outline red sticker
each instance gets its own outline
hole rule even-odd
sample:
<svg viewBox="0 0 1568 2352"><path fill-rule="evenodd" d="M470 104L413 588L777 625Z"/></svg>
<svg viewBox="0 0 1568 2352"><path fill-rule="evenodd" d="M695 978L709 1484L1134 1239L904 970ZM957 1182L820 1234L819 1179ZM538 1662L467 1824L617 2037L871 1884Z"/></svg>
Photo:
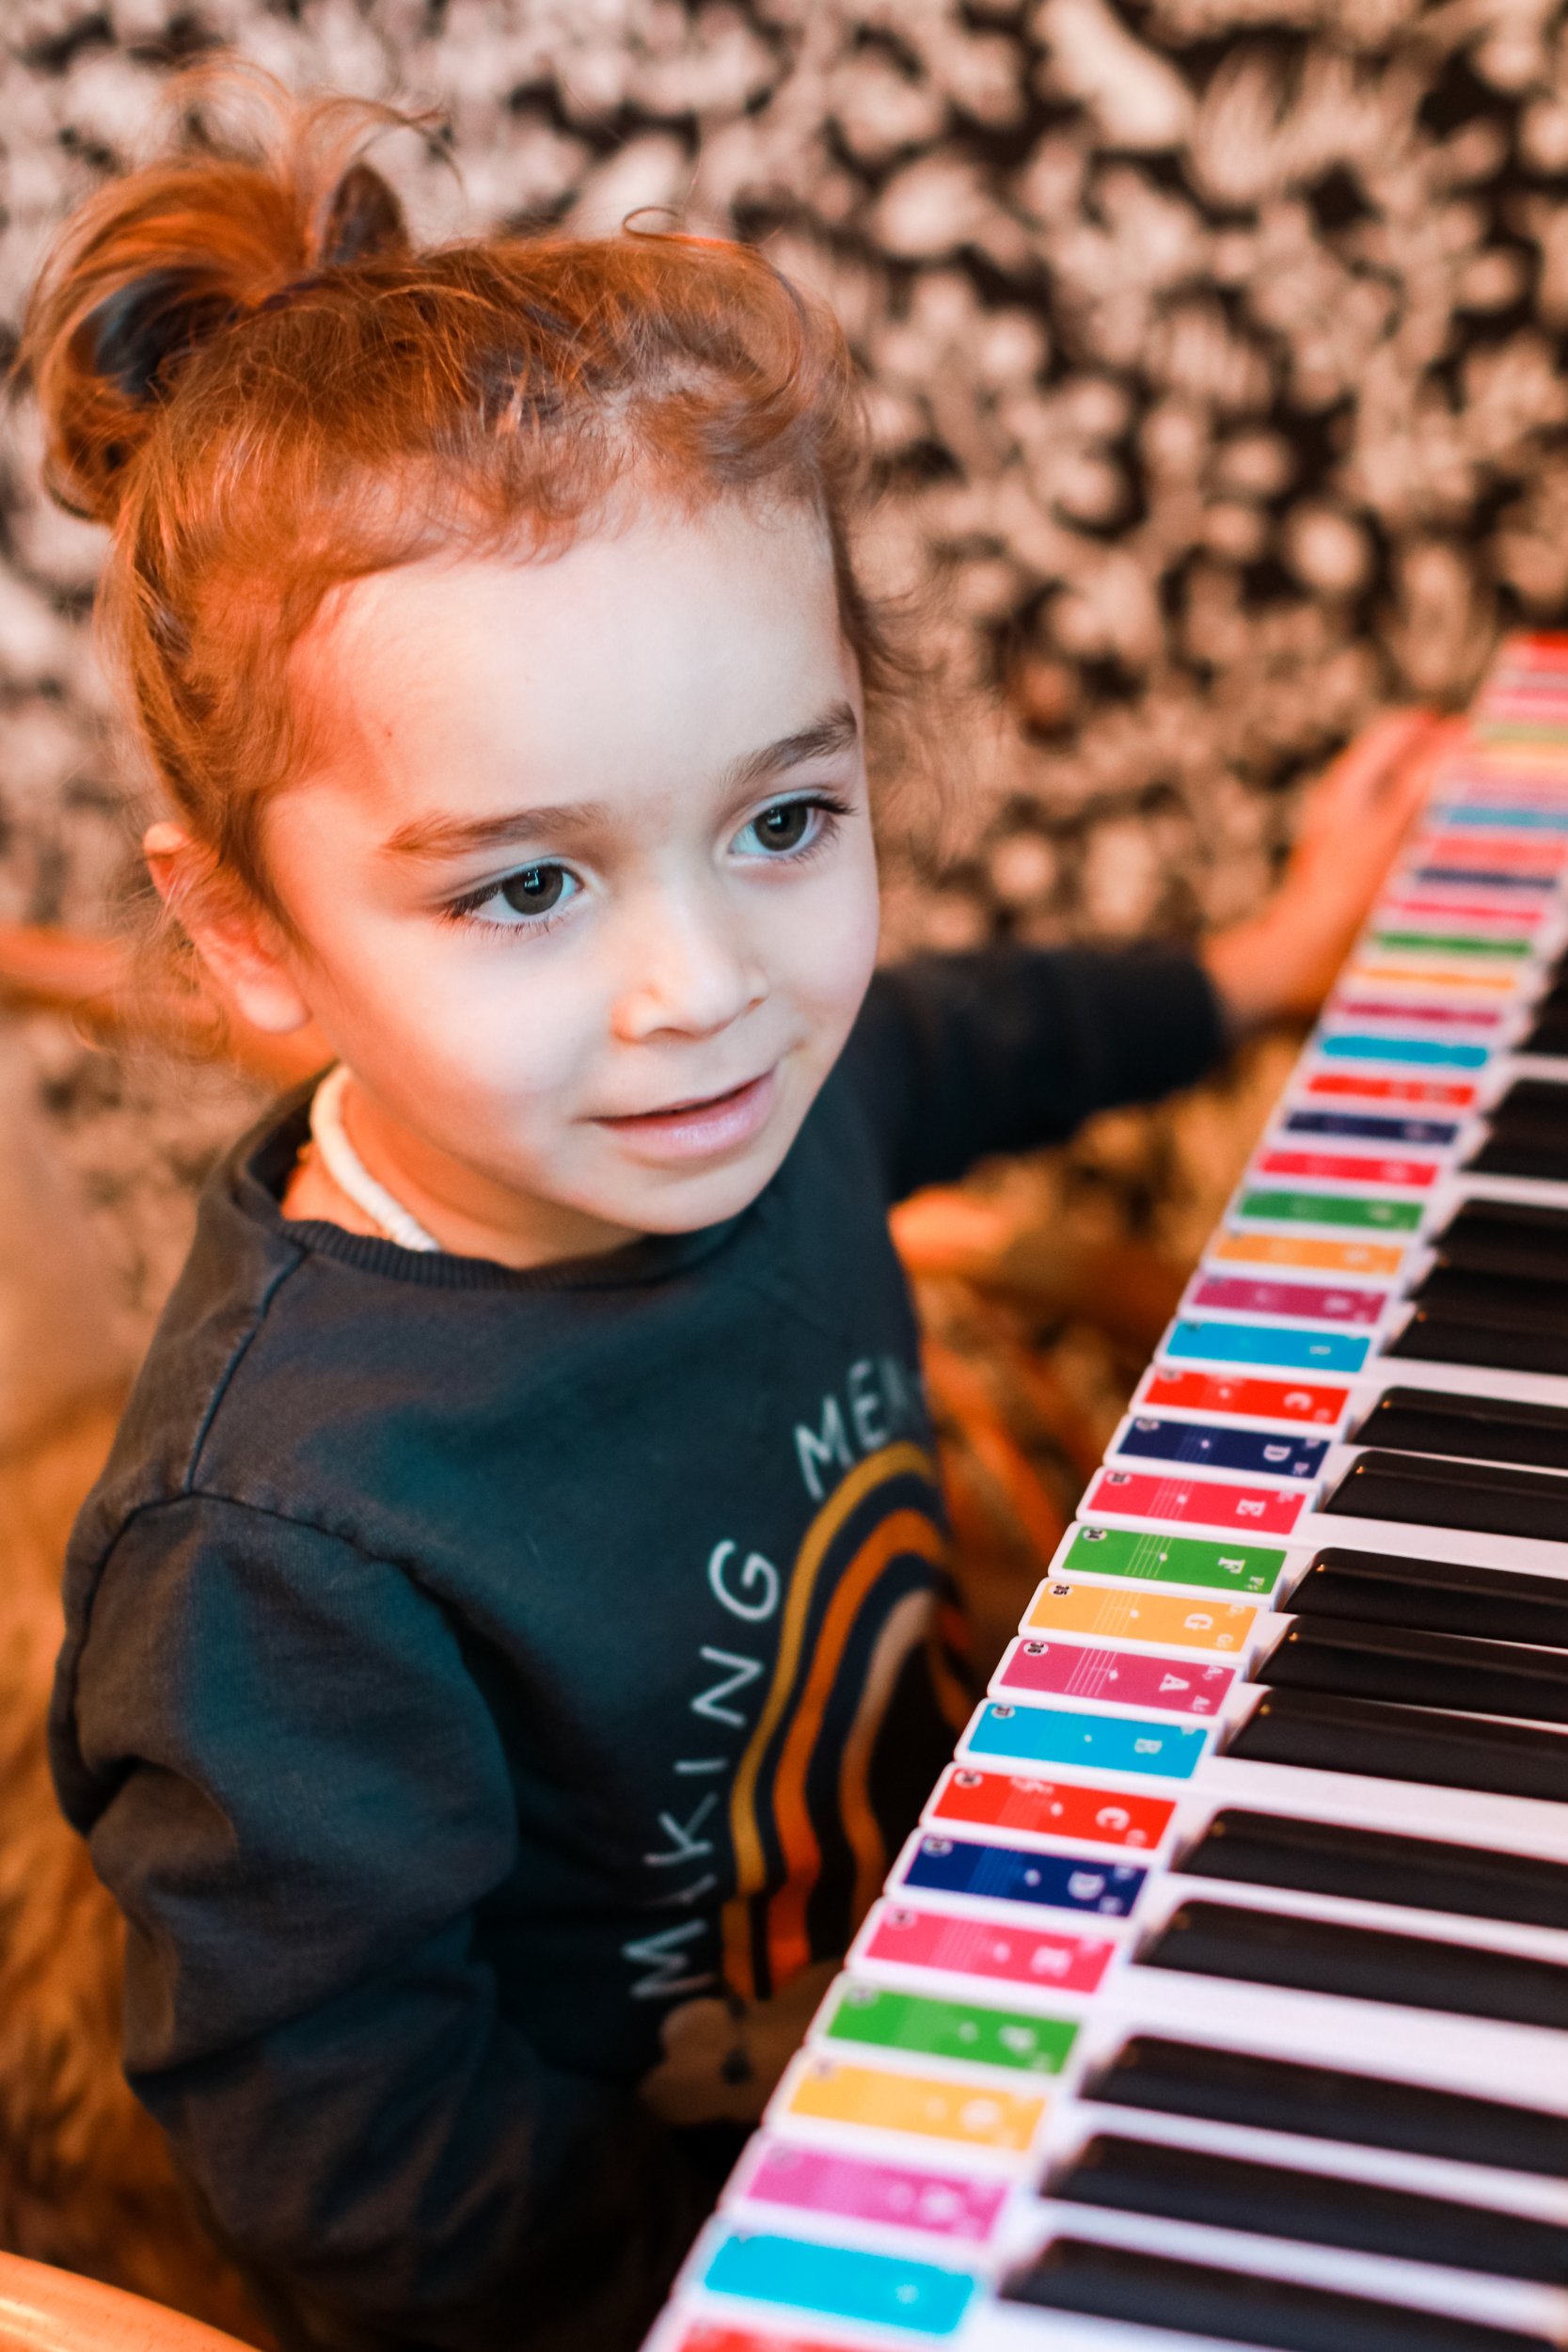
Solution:
<svg viewBox="0 0 1568 2352"><path fill-rule="evenodd" d="M933 1819L1041 1836L1055 1836L1145 1851L1158 1846L1175 1811L1174 1803L1107 1789L977 1771L958 1765L948 1767L929 1809Z"/></svg>
<svg viewBox="0 0 1568 2352"><path fill-rule="evenodd" d="M1253 1171L1261 1174L1364 1183L1418 1190L1430 1187L1439 1171L1437 1163L1393 1158L1374 1158L1302 1151L1277 1150L1260 1153Z"/></svg>
<svg viewBox="0 0 1568 2352"><path fill-rule="evenodd" d="M1152 1373L1139 1399L1141 1405L1284 1420L1318 1425L1335 1424L1344 1408L1350 1392L1346 1390L1250 1378L1232 1378L1222 1375L1169 1370Z"/></svg>
<svg viewBox="0 0 1568 2352"><path fill-rule="evenodd" d="M1317 1096L1346 1097L1417 1104L1464 1108L1476 1103L1478 1089L1474 1085L1459 1082L1362 1076L1323 1071L1313 1075L1307 1083L1307 1091Z"/></svg>

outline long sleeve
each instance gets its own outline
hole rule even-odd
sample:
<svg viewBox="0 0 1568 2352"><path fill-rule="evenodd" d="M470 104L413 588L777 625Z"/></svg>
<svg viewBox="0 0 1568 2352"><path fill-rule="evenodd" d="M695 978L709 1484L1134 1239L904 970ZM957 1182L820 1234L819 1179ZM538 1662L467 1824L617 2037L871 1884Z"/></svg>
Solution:
<svg viewBox="0 0 1568 2352"><path fill-rule="evenodd" d="M702 2212L703 2199L676 2144L624 2089L545 2066L499 2004L497 1979L477 1951L476 1913L515 1863L515 1808L507 1761L452 1622L409 1575L311 1527L216 1499L190 1497L141 1511L121 1533L60 1686L54 1734L57 1780L127 1920L126 2061L133 2087L167 2131L227 2235L256 2267L355 2321L460 2352L526 2341L555 2352L600 2352L639 2340Z"/></svg>
<svg viewBox="0 0 1568 2352"><path fill-rule="evenodd" d="M1212 986L1196 958L1166 946L1114 950L995 948L971 954L921 959L877 974L845 1055L845 1073L874 1126L891 1198L899 1199L927 1184L953 1181L990 1153L1037 1148L1064 1138L1099 1109L1154 1100L1197 1080L1219 1059L1225 1041L1222 1013Z"/></svg>

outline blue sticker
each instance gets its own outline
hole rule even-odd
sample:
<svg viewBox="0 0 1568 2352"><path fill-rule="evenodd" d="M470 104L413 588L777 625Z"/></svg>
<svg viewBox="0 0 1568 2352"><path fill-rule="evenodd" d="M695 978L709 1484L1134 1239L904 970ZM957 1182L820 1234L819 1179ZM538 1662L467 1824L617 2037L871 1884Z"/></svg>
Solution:
<svg viewBox="0 0 1568 2352"><path fill-rule="evenodd" d="M1290 1115L1284 1123L1289 1132L1393 1143L1441 1146L1452 1143L1460 1130L1455 1122L1354 1113L1298 1110Z"/></svg>
<svg viewBox="0 0 1568 2352"><path fill-rule="evenodd" d="M1295 1438L1288 1433L1232 1429L1217 1425L1139 1418L1131 1421L1117 1446L1117 1456L1200 1464L1217 1468L1304 1479L1316 1477L1330 1445L1328 1440Z"/></svg>
<svg viewBox="0 0 1568 2352"><path fill-rule="evenodd" d="M1145 1869L1106 1864L1093 1857L1050 1855L930 1836L924 1836L901 1880L904 1886L1021 1902L1120 1917L1129 1916L1148 1874Z"/></svg>
<svg viewBox="0 0 1568 2352"><path fill-rule="evenodd" d="M1468 869L1446 866L1416 868L1414 880L1422 884L1521 891L1550 896L1557 887L1555 879L1531 874L1479 868Z"/></svg>
<svg viewBox="0 0 1568 2352"><path fill-rule="evenodd" d="M1175 1727L1153 1721L1130 1720L1038 1707L988 1703L967 1739L971 1752L1033 1762L1073 1765L1177 1778L1190 1778L1205 1750L1209 1734L1202 1728Z"/></svg>
<svg viewBox="0 0 1568 2352"><path fill-rule="evenodd" d="M1430 813L1435 827L1485 832L1503 828L1568 834L1568 815L1560 810L1538 805L1507 805L1487 803L1450 805L1434 809Z"/></svg>
<svg viewBox="0 0 1568 2352"><path fill-rule="evenodd" d="M1168 1356L1323 1372L1358 1372L1364 1363L1371 1346L1370 1339L1275 1327L1235 1325L1208 1320L1179 1322L1164 1353Z"/></svg>
<svg viewBox="0 0 1568 2352"><path fill-rule="evenodd" d="M1479 1068L1487 1061L1490 1049L1483 1045L1418 1038L1382 1037L1345 1033L1320 1039L1319 1049L1323 1056L1332 1058Z"/></svg>
<svg viewBox="0 0 1568 2352"><path fill-rule="evenodd" d="M977 2285L974 2277L893 2255L863 2252L815 2241L736 2233L724 2238L713 2251L704 2280L712 2292L764 2300L856 2322L907 2329L930 2336L950 2336L959 2325Z"/></svg>

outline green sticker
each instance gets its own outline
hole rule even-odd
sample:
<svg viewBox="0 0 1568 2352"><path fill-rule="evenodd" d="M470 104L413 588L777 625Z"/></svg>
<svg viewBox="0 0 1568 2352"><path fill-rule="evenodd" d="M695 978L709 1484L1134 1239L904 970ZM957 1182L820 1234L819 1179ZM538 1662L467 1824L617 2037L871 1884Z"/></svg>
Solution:
<svg viewBox="0 0 1568 2352"><path fill-rule="evenodd" d="M1077 2026L1065 2020L932 1998L853 1983L845 1990L827 2030L830 2038L1037 2074L1059 2074L1077 2034Z"/></svg>
<svg viewBox="0 0 1568 2352"><path fill-rule="evenodd" d="M1389 930L1374 933L1375 942L1379 948L1448 954L1521 958L1531 953L1532 944L1529 940L1472 934L1448 934L1403 930Z"/></svg>
<svg viewBox="0 0 1568 2352"><path fill-rule="evenodd" d="M1412 1232L1421 1223L1422 1202L1353 1196L1309 1194L1282 1191L1253 1191L1243 1196L1237 1215L1244 1218Z"/></svg>
<svg viewBox="0 0 1568 2352"><path fill-rule="evenodd" d="M1227 1544L1113 1528L1078 1526L1061 1573L1078 1572L1117 1576L1136 1581L1223 1590L1253 1596L1272 1594L1286 1560L1283 1549Z"/></svg>

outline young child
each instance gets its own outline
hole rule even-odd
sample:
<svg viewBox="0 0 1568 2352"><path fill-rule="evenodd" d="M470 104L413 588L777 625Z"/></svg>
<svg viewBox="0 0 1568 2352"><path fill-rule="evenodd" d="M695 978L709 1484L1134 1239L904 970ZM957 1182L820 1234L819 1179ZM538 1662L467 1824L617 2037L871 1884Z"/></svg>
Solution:
<svg viewBox="0 0 1568 2352"><path fill-rule="evenodd" d="M679 235L484 243L415 253L386 183L356 156L372 117L340 101L293 114L278 95L271 149L249 161L201 151L138 172L89 203L47 267L28 329L56 492L113 527L103 613L168 813L145 836L156 885L237 1014L278 1036L316 1024L334 1064L238 1143L203 1195L197 1240L72 1546L52 1737L59 1792L127 1918L126 2068L289 2342L612 2351L634 2344L945 1756L968 1706L909 1300L886 1232L891 1200L1199 1077L1238 1025L1308 1005L1335 968L1416 796L1419 721L1388 724L1344 765L1277 899L1207 950L974 954L873 975L879 910L864 746L901 669L852 553L864 462L851 367L834 324L752 250Z"/></svg>

